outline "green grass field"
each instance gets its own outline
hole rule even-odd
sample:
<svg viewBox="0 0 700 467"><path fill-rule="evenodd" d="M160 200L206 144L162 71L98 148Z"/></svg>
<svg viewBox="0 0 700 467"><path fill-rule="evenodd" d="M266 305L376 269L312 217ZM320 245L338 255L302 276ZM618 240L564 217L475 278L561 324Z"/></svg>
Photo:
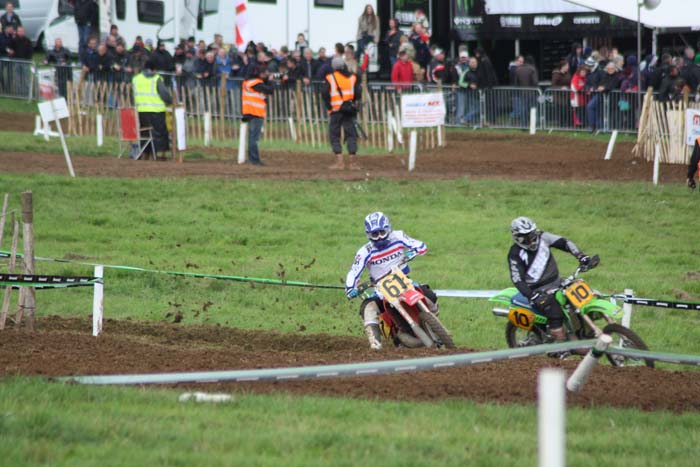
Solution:
<svg viewBox="0 0 700 467"><path fill-rule="evenodd" d="M427 242L430 252L413 263L414 278L442 289L498 289L509 285L505 255L510 245L509 222L515 215L532 215L542 228L570 237L587 252L601 254L602 265L585 277L603 293L633 288L639 296L700 301L694 214L698 199L679 186L654 187L643 183L602 183L483 181L407 182L251 181L206 179L118 180L0 174L0 193L11 192L11 206L19 211L21 190L34 191L36 255L175 271L244 275L340 285L357 249L365 242L362 219L368 212L381 209L391 217L395 227ZM0 386L0 449L5 465L56 464L62 465L135 464L297 465L377 463L383 465L533 465L536 461L536 412L534 407L485 405L456 401L429 404L245 395L229 406L213 407L178 404L176 391L48 385L32 379L5 379ZM311 290L106 270L105 317L162 320L176 302L183 305L184 323L217 323L244 328L297 332L302 324L308 333L325 332L338 335L362 335L355 302L348 302L341 291ZM597 408L568 411L568 453L570 465L696 465L699 416ZM694 312L636 308L631 325L655 350L700 354L696 331L700 318ZM485 300L443 299L441 316L459 345L487 349L504 348L503 321L493 317ZM92 303L91 290L38 291L39 315L90 315ZM73 275L91 274L86 266L39 262L37 272ZM564 253L557 255L563 274L575 268L575 260ZM207 302L214 303L206 314L195 313Z"/></svg>

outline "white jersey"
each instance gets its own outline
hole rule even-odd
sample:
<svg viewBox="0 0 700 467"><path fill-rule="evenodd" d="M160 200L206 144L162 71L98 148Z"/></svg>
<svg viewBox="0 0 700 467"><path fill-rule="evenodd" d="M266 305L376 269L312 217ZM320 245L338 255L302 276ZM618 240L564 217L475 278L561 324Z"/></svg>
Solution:
<svg viewBox="0 0 700 467"><path fill-rule="evenodd" d="M400 263L404 257L404 249L414 250L418 256L427 253L427 248L423 242L412 238L407 235L402 231L392 231L389 235L383 248L377 248L372 242L368 242L358 250L353 264L346 277L346 291L355 288L363 271L367 268L370 278L373 283L377 279L382 277L390 272L392 268ZM408 273L409 269L407 265L403 269L404 273Z"/></svg>

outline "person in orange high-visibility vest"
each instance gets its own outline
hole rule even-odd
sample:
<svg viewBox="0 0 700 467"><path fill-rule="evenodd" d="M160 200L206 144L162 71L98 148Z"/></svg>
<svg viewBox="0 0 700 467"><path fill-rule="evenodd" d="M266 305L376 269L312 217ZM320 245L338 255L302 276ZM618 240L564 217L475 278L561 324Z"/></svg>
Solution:
<svg viewBox="0 0 700 467"><path fill-rule="evenodd" d="M690 162L688 167L687 178L687 184L690 189L693 190L696 188L695 174L700 170L700 137L698 137L695 142L693 151Z"/></svg>
<svg viewBox="0 0 700 467"><path fill-rule="evenodd" d="M330 115L329 122L330 139L333 152L336 157L336 162L328 168L335 170L341 170L345 168L341 139L341 127L344 132L349 155L349 162L348 167L352 170L360 170L356 160L357 146L357 135L355 125L355 118L357 110L357 105L361 99L361 89L359 80L355 74L349 72L342 57L334 57L331 64L333 72L326 76L322 96L325 105Z"/></svg>
<svg viewBox="0 0 700 467"><path fill-rule="evenodd" d="M248 135L248 163L255 165L266 165L260 160L258 145L266 115L266 105L267 95L272 94L273 90L272 86L268 84L269 73L265 64L258 64L250 69L247 78L243 83L242 88L242 109L243 121L248 123L249 134Z"/></svg>

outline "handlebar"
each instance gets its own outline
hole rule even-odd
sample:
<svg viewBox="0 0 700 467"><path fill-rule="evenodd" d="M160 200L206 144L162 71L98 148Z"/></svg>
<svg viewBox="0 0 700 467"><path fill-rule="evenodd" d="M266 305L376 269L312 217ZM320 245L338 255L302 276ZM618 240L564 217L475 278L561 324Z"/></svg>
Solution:
<svg viewBox="0 0 700 467"><path fill-rule="evenodd" d="M562 283L564 286L568 285L574 281L578 276L581 272L586 272L597 267L600 262L600 259L598 255L590 256L590 261L586 264L579 264L579 265L573 274L563 281Z"/></svg>
<svg viewBox="0 0 700 467"><path fill-rule="evenodd" d="M379 281L390 274L391 274L391 271L386 274L377 278L376 282L369 281L358 284L356 288L358 292L358 297L363 295L367 290L374 288ZM418 256L417 254L409 257L406 253L410 251L414 251L416 250L404 249L404 258L394 267L401 267L405 265L412 260Z"/></svg>

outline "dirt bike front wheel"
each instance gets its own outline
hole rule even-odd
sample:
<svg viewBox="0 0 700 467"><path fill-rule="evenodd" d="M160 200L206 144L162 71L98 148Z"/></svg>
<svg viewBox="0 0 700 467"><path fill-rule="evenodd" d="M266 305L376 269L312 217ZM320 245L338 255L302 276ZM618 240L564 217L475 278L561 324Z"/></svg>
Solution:
<svg viewBox="0 0 700 467"><path fill-rule="evenodd" d="M505 336L507 344L510 348L515 348L539 345L545 343L545 340L539 327L533 327L530 331L514 326L511 322L507 322L505 329Z"/></svg>
<svg viewBox="0 0 700 467"><path fill-rule="evenodd" d="M644 342L635 332L617 323L607 325L602 332L611 336L613 340L610 348L618 348L644 350L648 350L648 346ZM617 367L628 366L638 366L645 365L650 368L654 368L654 361L647 359L636 359L617 355L605 354L610 364Z"/></svg>
<svg viewBox="0 0 700 467"><path fill-rule="evenodd" d="M438 347L442 345L449 349L455 348L451 335L440 321L437 316L429 312L421 311L419 317L421 324L431 338L437 345Z"/></svg>

